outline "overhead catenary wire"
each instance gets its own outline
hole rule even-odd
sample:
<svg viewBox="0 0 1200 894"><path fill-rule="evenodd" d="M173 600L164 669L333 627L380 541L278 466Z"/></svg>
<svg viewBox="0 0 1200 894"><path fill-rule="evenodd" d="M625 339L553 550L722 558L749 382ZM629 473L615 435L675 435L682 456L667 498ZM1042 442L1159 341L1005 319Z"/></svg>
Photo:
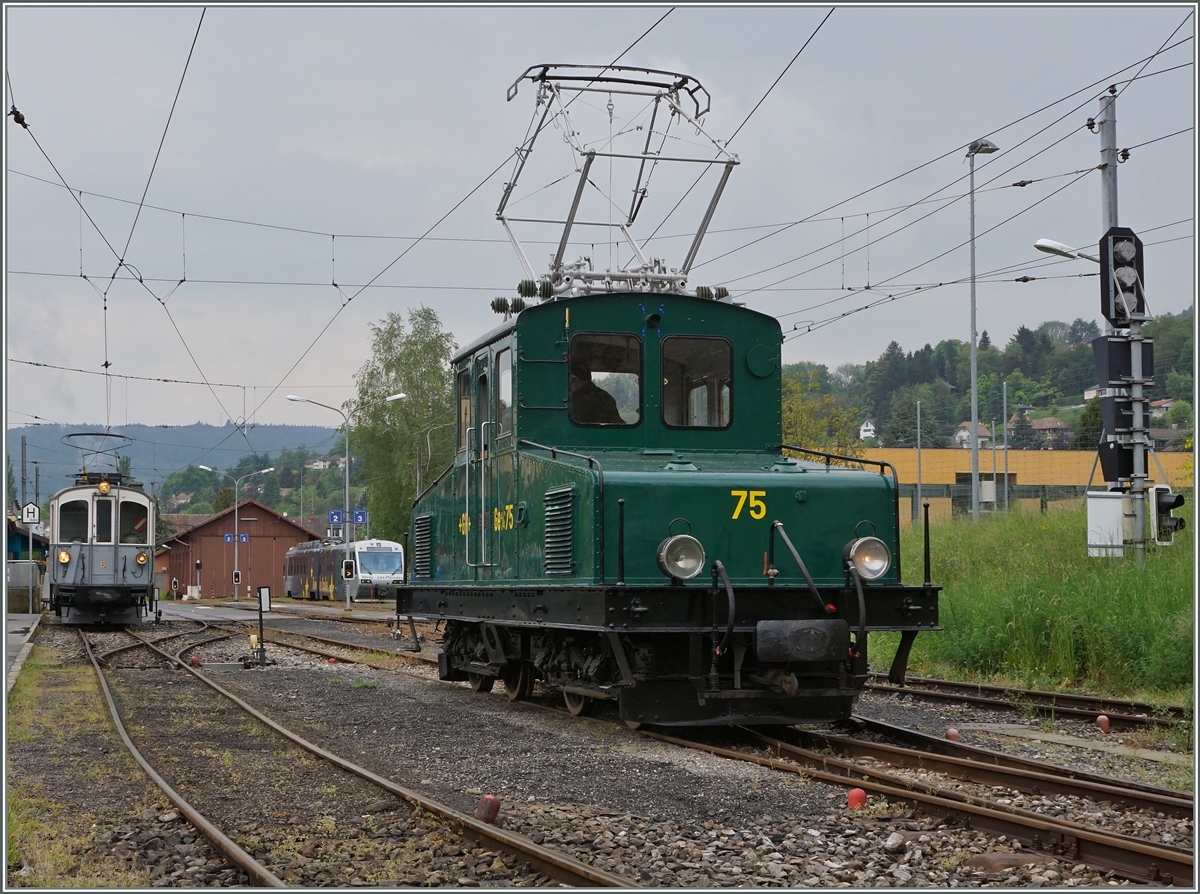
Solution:
<svg viewBox="0 0 1200 894"><path fill-rule="evenodd" d="M776 232L770 233L695 265L695 269L724 258L787 231L798 224L803 223L893 183L959 152L965 147L959 146L883 181L798 220L783 226ZM993 134L998 134L1104 83L1112 83L1115 77L1142 63L1150 61L1166 50L1173 49L1191 40L1189 36L1168 47L1161 49L1156 53L1128 65L1105 77L1095 81L989 132ZM1094 99L1090 94L1086 100L1075 109L1081 108ZM1152 76L1161 72L1153 72L1147 75L1138 75L1130 80ZM1170 70L1187 66L1176 66ZM1118 80L1114 83L1124 83Z"/></svg>
<svg viewBox="0 0 1200 894"><path fill-rule="evenodd" d="M472 189L439 218L417 239L366 283L346 299L296 361L287 371L277 384L271 388L266 397L255 406L255 412L265 404L279 389L296 368L300 364L348 305L401 260L427 236L486 184L515 157L522 151L519 147L511 153ZM674 10L673 6L609 64L614 65L646 36L650 33Z"/></svg>

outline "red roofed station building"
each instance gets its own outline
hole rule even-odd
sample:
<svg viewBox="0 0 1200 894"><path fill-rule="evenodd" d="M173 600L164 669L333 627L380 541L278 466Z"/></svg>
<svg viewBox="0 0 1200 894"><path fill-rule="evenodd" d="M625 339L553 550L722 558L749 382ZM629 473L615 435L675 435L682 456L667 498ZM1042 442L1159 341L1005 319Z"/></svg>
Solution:
<svg viewBox="0 0 1200 894"><path fill-rule="evenodd" d="M199 524L169 538L160 545L155 557L156 582L163 598L170 598L172 581L178 581L178 595L186 594L189 585L199 585L203 598L234 598L235 510L231 507L223 512L203 517ZM260 586L270 586L272 596L283 596L283 569L285 553L299 543L322 539L320 535L251 498L237 505L237 564L242 576L237 598L253 598Z"/></svg>

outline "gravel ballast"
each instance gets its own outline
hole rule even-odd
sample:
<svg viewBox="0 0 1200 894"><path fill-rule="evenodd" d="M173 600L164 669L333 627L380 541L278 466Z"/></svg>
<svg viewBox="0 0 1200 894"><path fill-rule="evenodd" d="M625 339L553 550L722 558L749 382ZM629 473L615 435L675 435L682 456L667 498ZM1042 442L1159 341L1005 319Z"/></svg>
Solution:
<svg viewBox="0 0 1200 894"><path fill-rule="evenodd" d="M1111 885L1120 882L1094 870L1022 852L1016 843L944 824L900 805L872 801L861 811L846 808L845 790L808 779L657 742L612 724L506 701L500 684L493 695L474 694L467 686L439 683L433 670L422 667L386 672L269 646L272 667L212 672L212 677L274 719L311 740L398 783L470 814L483 794L496 794L503 804L497 824L643 884L677 886L844 886L865 887ZM936 733L967 720L958 710L865 696L859 713ZM1074 760L1084 770L1100 754L1034 742L1021 745L1046 762ZM200 647L205 663L232 662L249 654L246 638ZM144 804L123 819L98 828L98 839L120 825L137 842ZM24 778L35 753L10 746L10 780ZM1190 841L1191 824L1169 819L1161 833ZM459 881L426 865L424 884L455 884ZM1117 755L1103 754L1110 775L1127 776ZM386 652L397 648L385 636L359 631ZM42 786L70 784L59 774L41 773ZM60 631L39 635L40 645L60 644ZM971 712L975 723L1019 717L990 718ZM167 876L166 884L196 884L179 877ZM325 623L323 636L348 626ZM308 884L345 884L334 876Z"/></svg>

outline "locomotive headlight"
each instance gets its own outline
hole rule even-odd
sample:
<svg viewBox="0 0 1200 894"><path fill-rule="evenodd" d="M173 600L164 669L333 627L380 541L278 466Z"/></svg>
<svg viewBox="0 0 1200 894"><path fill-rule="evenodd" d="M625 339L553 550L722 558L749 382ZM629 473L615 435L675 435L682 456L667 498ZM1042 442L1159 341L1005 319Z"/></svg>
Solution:
<svg viewBox="0 0 1200 894"><path fill-rule="evenodd" d="M70 551L63 549L58 552L57 557L60 564L68 564L71 558Z"/></svg>
<svg viewBox="0 0 1200 894"><path fill-rule="evenodd" d="M877 537L870 536L856 539L847 544L843 558L857 570L862 579L870 581L878 579L887 572L891 564L890 552L886 544Z"/></svg>
<svg viewBox="0 0 1200 894"><path fill-rule="evenodd" d="M142 551L137 554L136 559L137 564L141 565L145 565L148 561L148 554L144 551Z"/></svg>
<svg viewBox="0 0 1200 894"><path fill-rule="evenodd" d="M660 570L669 577L684 580L695 577L705 566L705 552L701 543L693 536L686 534L680 534L669 537L660 544L657 553L657 560Z"/></svg>
<svg viewBox="0 0 1200 894"><path fill-rule="evenodd" d="M101 481L98 485L99 492L103 495L108 494L110 490L110 486L109 482L105 481Z"/></svg>

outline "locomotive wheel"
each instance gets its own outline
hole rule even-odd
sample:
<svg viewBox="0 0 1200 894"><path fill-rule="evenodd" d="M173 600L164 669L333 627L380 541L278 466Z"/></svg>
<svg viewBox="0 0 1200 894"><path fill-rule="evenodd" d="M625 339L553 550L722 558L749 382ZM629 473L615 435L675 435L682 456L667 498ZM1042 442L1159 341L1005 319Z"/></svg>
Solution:
<svg viewBox="0 0 1200 894"><path fill-rule="evenodd" d="M593 705L593 701L589 697L567 691L563 691L564 702L571 716L590 715Z"/></svg>
<svg viewBox="0 0 1200 894"><path fill-rule="evenodd" d="M527 700L531 696L533 687L533 676L531 663L524 660L517 660L507 663L503 676L509 701Z"/></svg>
<svg viewBox="0 0 1200 894"><path fill-rule="evenodd" d="M494 684L495 678L488 675L472 673L467 674L469 685L475 693L487 693L491 691Z"/></svg>

